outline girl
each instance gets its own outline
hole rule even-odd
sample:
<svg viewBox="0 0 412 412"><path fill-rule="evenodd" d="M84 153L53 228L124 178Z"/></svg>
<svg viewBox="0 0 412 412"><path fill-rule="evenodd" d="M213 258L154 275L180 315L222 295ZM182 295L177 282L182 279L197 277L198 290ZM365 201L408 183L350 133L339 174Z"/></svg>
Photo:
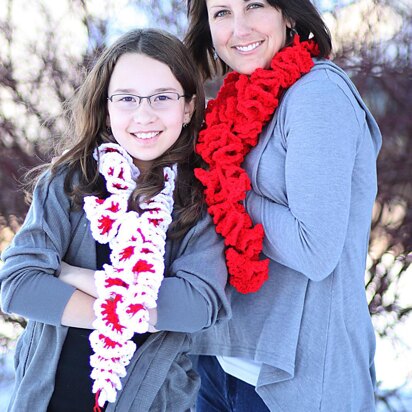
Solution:
<svg viewBox="0 0 412 412"><path fill-rule="evenodd" d="M228 288L233 315L231 320L201 333L196 339L196 349L201 355L198 366L203 380L197 407L199 411L233 411L354 412L374 410L374 361L375 339L364 291L364 277L372 208L376 193L376 158L381 145L381 136L376 123L347 75L327 58L331 52L331 41L328 29L310 0L188 0L189 26L186 42L205 78L218 74L227 74L217 98L208 105L205 129L200 132L197 150L209 166L195 173L206 187L206 199L218 232L225 238L227 262L231 284Z"/></svg>
<svg viewBox="0 0 412 412"><path fill-rule="evenodd" d="M181 42L169 34L152 30L137 30L124 35L101 55L75 97L71 112L72 129L68 132L62 149L66 150L38 181L25 223L3 255L4 264L0 273L2 306L5 312L16 313L29 319L28 326L19 340L16 350L16 383L8 410L13 411L122 411L188 411L192 405L199 382L187 356L190 340L188 333L208 328L229 314L224 292L226 276L222 244L204 210L201 191L193 178L193 166L200 163L194 153L194 137L202 122L204 98L199 78Z"/></svg>

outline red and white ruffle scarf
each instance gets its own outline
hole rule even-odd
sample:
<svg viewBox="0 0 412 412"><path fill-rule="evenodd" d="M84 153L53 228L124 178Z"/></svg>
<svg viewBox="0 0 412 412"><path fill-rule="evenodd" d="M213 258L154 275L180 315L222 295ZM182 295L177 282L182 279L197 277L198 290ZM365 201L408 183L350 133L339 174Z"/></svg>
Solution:
<svg viewBox="0 0 412 412"><path fill-rule="evenodd" d="M93 308L97 317L93 324L94 330L90 335L90 343L95 353L89 358L92 369L91 377L94 381L93 391L96 395L95 411L99 411L106 401L115 403L117 391L122 389L121 378L126 376L126 368L136 349L136 345L131 339L135 333L146 333L149 327L149 309L155 308L159 289L163 278L166 232L172 220L173 200L176 172L176 168L164 167L165 184L164 189L156 196L140 204L143 211L140 215L136 212L127 210L129 196L135 188L139 171L126 151L118 144L102 144L93 155L98 162L99 172L105 177L107 189L111 195L105 200L91 195L84 199L84 210L89 220L93 238L101 244L109 243L111 265L105 264L102 269L95 272L95 280L98 296Z"/></svg>

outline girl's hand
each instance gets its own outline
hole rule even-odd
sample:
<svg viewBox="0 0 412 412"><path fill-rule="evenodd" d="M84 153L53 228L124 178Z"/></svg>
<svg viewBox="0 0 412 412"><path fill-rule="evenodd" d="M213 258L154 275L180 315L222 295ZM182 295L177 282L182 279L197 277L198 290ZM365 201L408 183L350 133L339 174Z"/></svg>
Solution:
<svg viewBox="0 0 412 412"><path fill-rule="evenodd" d="M93 329L93 323L95 319L95 315L93 307L95 299L91 296L78 290L76 290L71 297L66 306L62 315L61 324L65 326L72 327L88 329Z"/></svg>
<svg viewBox="0 0 412 412"><path fill-rule="evenodd" d="M159 332L159 330L155 328L155 326L157 322L157 308L153 308L148 310L149 314L149 327L148 332L153 333Z"/></svg>
<svg viewBox="0 0 412 412"><path fill-rule="evenodd" d="M94 275L95 271L89 269L73 266L67 263L62 261L61 264L61 271L59 277L60 280L67 284L71 285L80 291L93 297L97 298L98 296L95 284ZM153 308L149 310L149 332L153 333L160 332L155 327L157 320L157 308ZM79 294L78 299L86 299Z"/></svg>
<svg viewBox="0 0 412 412"><path fill-rule="evenodd" d="M94 271L89 269L79 267L70 265L68 263L61 261L61 270L59 278L63 282L73 286L77 289L87 294L96 298L98 297L94 279Z"/></svg>

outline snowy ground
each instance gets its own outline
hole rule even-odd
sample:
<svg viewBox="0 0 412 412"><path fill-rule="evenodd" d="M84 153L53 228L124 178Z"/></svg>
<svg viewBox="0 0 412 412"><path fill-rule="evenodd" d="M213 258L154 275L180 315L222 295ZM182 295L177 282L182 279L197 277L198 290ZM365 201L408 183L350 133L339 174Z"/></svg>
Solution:
<svg viewBox="0 0 412 412"><path fill-rule="evenodd" d="M377 348L375 360L377 375L377 380L381 382L380 390L377 395L388 394L394 394L389 399L389 405L386 405L382 402L378 403L378 412L412 412L412 319L411 315L407 321L397 325L392 332L393 336L377 340ZM397 388L400 388L399 395L393 391Z"/></svg>
<svg viewBox="0 0 412 412"><path fill-rule="evenodd" d="M0 411L6 411L6 409L10 396L13 385L13 357L10 351L7 356L3 356L0 360Z"/></svg>
<svg viewBox="0 0 412 412"><path fill-rule="evenodd" d="M412 412L412 346L412 316L406 322L397 326L396 331L397 339L393 340L390 338L383 339L378 339L377 344L376 361L377 379L381 382L379 395L387 391L391 393L394 388L403 387L400 398L394 397L389 397L389 405L386 405L382 402L378 402L377 408L377 412ZM5 411L11 392L13 384L13 353L9 352L0 358L0 411Z"/></svg>

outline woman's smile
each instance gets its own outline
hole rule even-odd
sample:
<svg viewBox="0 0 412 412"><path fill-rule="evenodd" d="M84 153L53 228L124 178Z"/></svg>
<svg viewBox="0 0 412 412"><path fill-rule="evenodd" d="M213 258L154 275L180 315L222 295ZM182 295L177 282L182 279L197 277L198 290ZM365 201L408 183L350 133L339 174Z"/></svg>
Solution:
<svg viewBox="0 0 412 412"><path fill-rule="evenodd" d="M288 23L281 11L269 5L268 1L248 2L241 0L206 0L208 13L208 17L213 44L218 56L233 70L245 74L250 74L258 68L268 68L275 54L285 46Z"/></svg>
<svg viewBox="0 0 412 412"><path fill-rule="evenodd" d="M232 47L236 49L236 50L240 52L245 53L253 51L263 43L263 41L258 41L256 42L250 43L246 45L237 45Z"/></svg>

